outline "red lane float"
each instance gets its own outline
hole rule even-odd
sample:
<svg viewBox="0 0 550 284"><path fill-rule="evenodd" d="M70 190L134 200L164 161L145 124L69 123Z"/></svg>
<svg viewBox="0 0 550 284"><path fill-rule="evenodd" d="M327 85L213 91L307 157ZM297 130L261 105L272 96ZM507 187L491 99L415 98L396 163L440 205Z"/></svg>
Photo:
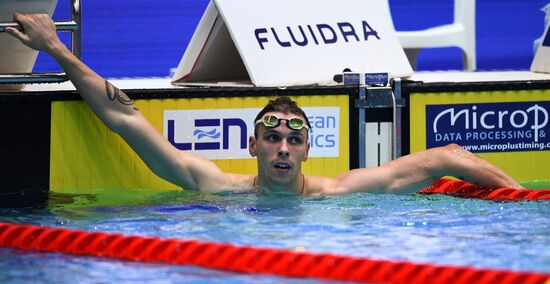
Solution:
<svg viewBox="0 0 550 284"><path fill-rule="evenodd" d="M545 189L534 190L532 189L519 189L507 188L489 189L480 187L461 180L457 180L446 178L442 178L429 187L421 190L418 193L427 194L444 194L466 198L475 198L499 201L527 201L550 200L550 189Z"/></svg>
<svg viewBox="0 0 550 284"><path fill-rule="evenodd" d="M56 228L0 223L0 247L6 247L33 251L104 257L143 262L154 262L178 265L192 265L215 269L244 273L259 273L290 277L301 277L327 279L345 281L397 283L530 283L550 283L550 274L484 269L478 269L469 267L447 266L381 260L325 254L316 254L283 250L238 246L226 244L123 235L111 233L93 232Z"/></svg>

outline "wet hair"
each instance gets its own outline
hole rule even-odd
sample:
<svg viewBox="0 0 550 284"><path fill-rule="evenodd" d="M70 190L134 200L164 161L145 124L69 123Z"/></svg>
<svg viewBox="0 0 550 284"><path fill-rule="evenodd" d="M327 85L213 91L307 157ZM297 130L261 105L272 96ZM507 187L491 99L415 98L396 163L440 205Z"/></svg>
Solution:
<svg viewBox="0 0 550 284"><path fill-rule="evenodd" d="M259 112L254 121L256 122L263 117L266 113L271 112L280 112L286 114L295 114L304 118L307 125L311 128L309 121L304 111L298 106L296 102L285 96L270 100L266 106ZM258 127L255 126L254 135L256 138L258 135Z"/></svg>

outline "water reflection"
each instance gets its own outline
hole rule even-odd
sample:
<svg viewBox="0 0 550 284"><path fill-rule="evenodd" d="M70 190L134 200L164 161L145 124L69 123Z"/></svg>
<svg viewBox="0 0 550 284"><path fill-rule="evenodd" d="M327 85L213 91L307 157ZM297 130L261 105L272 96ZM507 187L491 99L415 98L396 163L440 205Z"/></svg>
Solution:
<svg viewBox="0 0 550 284"><path fill-rule="evenodd" d="M211 194L187 191L127 190L99 190L85 194L51 193L47 206L10 209L0 209L0 222L26 223L137 235L200 240L318 252L452 265L474 265L480 267L529 270L548 272L550 265L550 208L547 202L495 202L482 200L464 199L445 196L370 194L361 193L326 197L309 197L266 195L259 192Z"/></svg>

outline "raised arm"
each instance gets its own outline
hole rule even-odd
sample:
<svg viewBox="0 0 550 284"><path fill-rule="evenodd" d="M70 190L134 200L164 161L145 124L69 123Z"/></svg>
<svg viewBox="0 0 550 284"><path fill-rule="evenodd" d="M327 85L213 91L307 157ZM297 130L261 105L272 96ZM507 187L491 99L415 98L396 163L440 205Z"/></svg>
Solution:
<svg viewBox="0 0 550 284"><path fill-rule="evenodd" d="M370 192L412 193L432 184L438 179L444 176L452 176L488 188L499 188L503 187L522 188L522 186L500 169L487 161L480 158L454 143L447 146L431 149L399 158L377 168L358 169L342 174L332 181L332 186L326 186L323 193L329 194L346 193L363 191Z"/></svg>
<svg viewBox="0 0 550 284"><path fill-rule="evenodd" d="M88 105L105 124L112 130L122 136L154 173L168 181L188 189L198 189L208 191L229 186L229 178L212 162L197 155L179 151L168 142L142 115L127 95L97 74L72 54L58 38L53 21L45 14L24 14L16 13L13 18L23 26L23 32L12 28L7 28L6 32L17 38L26 45L37 50L43 50L52 56L61 66L77 89L79 93Z"/></svg>

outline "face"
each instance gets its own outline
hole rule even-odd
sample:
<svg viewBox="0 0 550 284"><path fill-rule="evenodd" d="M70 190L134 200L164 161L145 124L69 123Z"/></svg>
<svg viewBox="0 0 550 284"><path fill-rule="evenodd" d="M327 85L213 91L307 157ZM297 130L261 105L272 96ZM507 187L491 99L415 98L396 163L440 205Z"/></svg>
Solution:
<svg viewBox="0 0 550 284"><path fill-rule="evenodd" d="M261 178L275 185L284 185L293 181L301 172L301 163L307 160L309 150L308 131L305 127L300 130L294 130L287 127L286 123L289 118L298 116L295 114L286 114L278 112L269 112L264 115L274 114L282 120L278 126L274 128L268 128L261 123L257 124L258 130L258 137L250 137L249 149L251 156L257 156L259 174Z"/></svg>

